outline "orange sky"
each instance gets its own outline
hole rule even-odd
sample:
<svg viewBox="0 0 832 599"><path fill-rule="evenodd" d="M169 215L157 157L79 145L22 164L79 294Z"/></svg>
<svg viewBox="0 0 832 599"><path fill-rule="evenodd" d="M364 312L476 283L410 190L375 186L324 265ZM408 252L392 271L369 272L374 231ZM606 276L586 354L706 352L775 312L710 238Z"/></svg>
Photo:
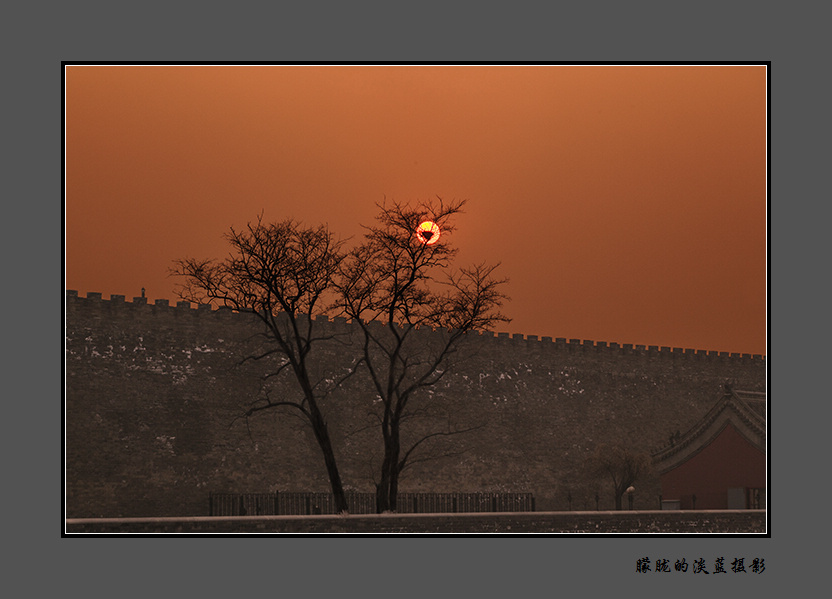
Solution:
<svg viewBox="0 0 832 599"><path fill-rule="evenodd" d="M504 311L514 321L498 329L512 333L759 354L766 354L766 67L752 66L67 66L66 70L66 287L80 291L137 296L145 286L149 299L175 299L175 280L167 275L174 258L226 256L225 231L253 219L263 209L267 220L297 219L309 225L324 222L343 237L361 235L360 224L370 224L383 197L404 201L434 197L470 200L451 240L460 249L457 265L499 261L511 300Z"/></svg>

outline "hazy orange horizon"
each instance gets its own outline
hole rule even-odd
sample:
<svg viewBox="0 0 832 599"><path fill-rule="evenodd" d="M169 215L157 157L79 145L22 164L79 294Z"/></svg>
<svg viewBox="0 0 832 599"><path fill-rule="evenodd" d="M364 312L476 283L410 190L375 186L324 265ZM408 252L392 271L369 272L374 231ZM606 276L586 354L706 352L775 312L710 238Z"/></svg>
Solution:
<svg viewBox="0 0 832 599"><path fill-rule="evenodd" d="M382 200L468 199L467 207L450 239L460 251L455 265L502 262L498 273L510 279L504 313L514 320L497 331L590 340L759 354L766 354L767 300L767 72L765 66L70 66L65 70L65 282L67 289L135 297L146 287L148 299L175 299L175 280L167 275L174 259L189 257L223 258L229 251L222 234L263 214L266 220L293 218L308 224L326 223L343 238L360 236Z"/></svg>

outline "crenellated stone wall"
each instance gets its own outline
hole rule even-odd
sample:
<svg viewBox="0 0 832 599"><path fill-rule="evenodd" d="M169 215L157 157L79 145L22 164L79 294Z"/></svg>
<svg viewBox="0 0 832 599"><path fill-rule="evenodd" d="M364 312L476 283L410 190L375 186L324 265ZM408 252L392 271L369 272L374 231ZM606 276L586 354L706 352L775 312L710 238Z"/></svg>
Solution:
<svg viewBox="0 0 832 599"><path fill-rule="evenodd" d="M292 411L258 413L247 421L240 418L243 408L262 393L260 377L280 362L241 360L262 350L261 327L252 315L180 302L112 297L66 291L66 475L68 518L194 516L207 515L209 492L328 491L322 456L307 427ZM468 334L437 386L414 400L426 410L404 431L409 437L450 426L473 428L472 432L436 440L401 480L402 492L532 492L539 510L594 509L596 492L601 510L614 506L609 482L589 476L585 461L599 443L618 444L650 453L666 445L672 434L688 430L718 399L725 381L745 390L766 390L766 361L764 356L521 335ZM380 432L371 426L375 395L362 371L338 385L360 351L357 327L342 318L316 317L311 323L327 340L317 346L312 378L328 393L324 403L346 488L371 492L381 450ZM654 509L659 505L659 478L653 474L636 483L635 508ZM291 377L281 377L269 387L273 396L297 397ZM448 332L427 330L416 335L427 348Z"/></svg>

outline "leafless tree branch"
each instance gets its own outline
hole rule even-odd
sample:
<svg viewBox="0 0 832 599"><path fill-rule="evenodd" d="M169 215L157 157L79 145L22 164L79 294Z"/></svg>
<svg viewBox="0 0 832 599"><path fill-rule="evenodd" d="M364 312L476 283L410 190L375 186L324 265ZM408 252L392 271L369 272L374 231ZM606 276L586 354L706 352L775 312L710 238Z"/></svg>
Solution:
<svg viewBox="0 0 832 599"><path fill-rule="evenodd" d="M252 314L263 324L265 339L269 346L265 351L246 357L243 362L281 355L287 360L265 378L275 377L285 370L291 370L301 392L302 401L271 401L267 396L254 401L240 417L247 419L258 412L284 406L295 408L308 422L322 451L338 511L346 511L346 501L330 438L328 426L320 405L321 398L311 380L311 353L315 345L332 336L316 335L314 314L324 312L327 299L334 294L334 282L344 260L343 244L325 226L305 227L292 220L273 223L264 222L262 213L239 231L232 227L225 237L231 247L229 255L223 260L185 258L175 261L171 273L182 281L177 292L181 298L196 303L227 307L239 312Z"/></svg>
<svg viewBox="0 0 832 599"><path fill-rule="evenodd" d="M417 413L407 407L420 390L436 385L446 374L461 338L467 331L483 329L508 320L498 309L508 298L501 290L508 280L494 277L495 266L480 264L449 274L449 269L457 251L450 243L455 217L462 212L465 201L446 201L438 199L412 205L393 201L380 204L376 224L367 227L364 241L349 252L340 266L336 307L344 314L360 324L364 339L363 352L364 364L380 401L379 420L385 451L378 491L379 510L395 509L398 478L416 448L429 439L459 433L465 430L430 433L402 454L401 425ZM432 242L417 236L417 227L427 219L439 227L439 237ZM422 328L444 330L444 335L419 336Z"/></svg>

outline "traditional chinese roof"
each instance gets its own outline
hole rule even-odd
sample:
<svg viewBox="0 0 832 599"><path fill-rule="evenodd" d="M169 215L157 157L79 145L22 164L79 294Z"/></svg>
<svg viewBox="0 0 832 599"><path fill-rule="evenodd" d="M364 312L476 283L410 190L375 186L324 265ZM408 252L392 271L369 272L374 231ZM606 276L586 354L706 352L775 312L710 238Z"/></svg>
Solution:
<svg viewBox="0 0 832 599"><path fill-rule="evenodd" d="M676 438L667 446L654 453L652 457L654 465L659 474L663 474L675 468L694 456L714 441L727 426L731 425L753 446L761 451L765 452L766 427L766 393L736 390L725 384L722 396L709 412L687 432Z"/></svg>

